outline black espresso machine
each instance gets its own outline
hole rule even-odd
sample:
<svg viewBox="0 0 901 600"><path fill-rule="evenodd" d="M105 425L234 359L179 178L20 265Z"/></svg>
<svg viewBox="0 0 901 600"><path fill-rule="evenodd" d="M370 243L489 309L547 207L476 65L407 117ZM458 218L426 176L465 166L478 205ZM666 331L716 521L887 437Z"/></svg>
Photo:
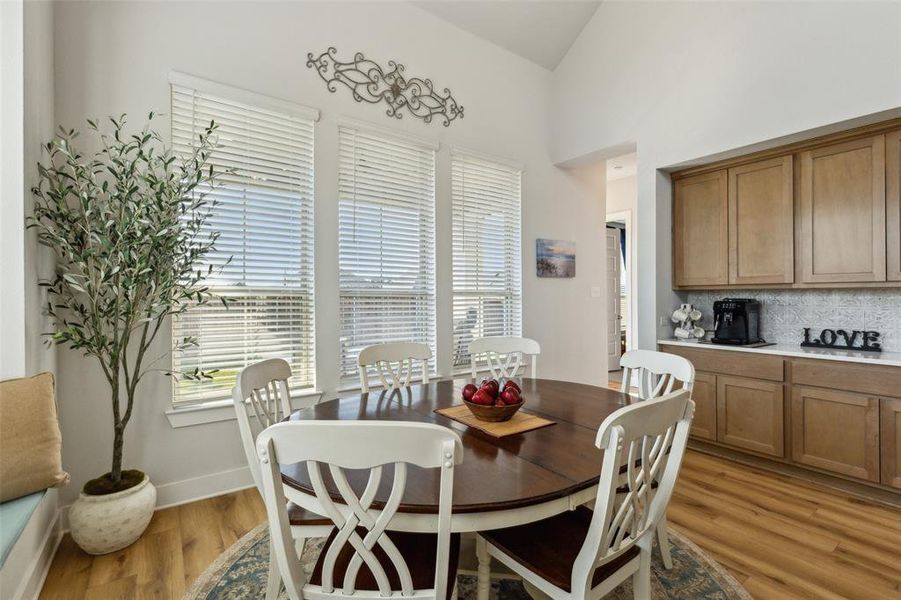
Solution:
<svg viewBox="0 0 901 600"><path fill-rule="evenodd" d="M711 340L713 344L736 345L742 345L757 344L763 341L760 336L760 304L757 300L742 298L724 298L723 300L715 301L713 305L714 319L714 334Z"/></svg>

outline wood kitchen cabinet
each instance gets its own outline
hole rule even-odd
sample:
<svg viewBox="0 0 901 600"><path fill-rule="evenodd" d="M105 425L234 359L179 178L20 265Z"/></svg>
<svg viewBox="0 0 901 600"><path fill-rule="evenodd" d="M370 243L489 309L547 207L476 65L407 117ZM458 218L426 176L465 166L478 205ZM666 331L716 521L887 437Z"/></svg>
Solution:
<svg viewBox="0 0 901 600"><path fill-rule="evenodd" d="M876 396L834 390L802 386L792 386L792 459L797 462L840 474L876 482L880 481L879 400Z"/></svg>
<svg viewBox="0 0 901 600"><path fill-rule="evenodd" d="M793 158L789 155L734 167L728 170L729 284L769 284L790 283L794 282L794 221Z"/></svg>
<svg viewBox="0 0 901 600"><path fill-rule="evenodd" d="M885 135L877 135L806 150L800 153L800 269L802 281L806 283L877 282L886 280L885 151Z"/></svg>
<svg viewBox="0 0 901 600"><path fill-rule="evenodd" d="M711 286L727 284L729 275L728 266L728 221L727 170L678 179L674 184L673 221L673 236L674 248L673 261L674 285L679 286Z"/></svg>
<svg viewBox="0 0 901 600"><path fill-rule="evenodd" d="M886 280L891 281L901 281L901 130L887 133L885 138L886 152L886 253L887 267Z"/></svg>
<svg viewBox="0 0 901 600"><path fill-rule="evenodd" d="M695 404L695 412L690 431L691 435L698 438L710 440L716 440L717 436L716 417L716 407L717 379L716 375L705 373L696 373L691 396Z"/></svg>
<svg viewBox="0 0 901 600"><path fill-rule="evenodd" d="M784 457L784 420L783 387L782 383L730 376L716 376L717 394L717 441L736 447L778 457Z"/></svg>
<svg viewBox="0 0 901 600"><path fill-rule="evenodd" d="M901 399L882 399L880 410L880 431L881 453L880 459L881 469L881 483L901 489Z"/></svg>

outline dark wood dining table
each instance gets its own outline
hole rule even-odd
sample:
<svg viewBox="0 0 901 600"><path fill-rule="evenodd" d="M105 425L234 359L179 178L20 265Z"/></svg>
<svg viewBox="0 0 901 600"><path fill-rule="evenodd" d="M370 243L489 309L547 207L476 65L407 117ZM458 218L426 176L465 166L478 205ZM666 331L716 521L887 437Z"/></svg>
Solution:
<svg viewBox="0 0 901 600"><path fill-rule="evenodd" d="M291 414L288 420L384 420L434 423L454 429L462 439L464 456L454 475L452 530L459 532L487 530L535 521L569 510L594 498L604 455L595 445L598 428L607 416L633 401L630 396L608 388L553 380L524 378L520 380L525 404L522 410L554 421L554 425L501 438L497 438L439 414L434 410L460 404L462 386L473 381L469 378L431 382L394 390L382 390L326 401ZM438 502L438 472L410 466L402 503L391 524L391 529L410 531L434 531ZM304 464L282 465L282 477L289 500L322 515ZM388 497L392 477L384 477L372 507L377 510ZM367 479L362 471L357 478L352 471L348 477L355 490L362 491Z"/></svg>

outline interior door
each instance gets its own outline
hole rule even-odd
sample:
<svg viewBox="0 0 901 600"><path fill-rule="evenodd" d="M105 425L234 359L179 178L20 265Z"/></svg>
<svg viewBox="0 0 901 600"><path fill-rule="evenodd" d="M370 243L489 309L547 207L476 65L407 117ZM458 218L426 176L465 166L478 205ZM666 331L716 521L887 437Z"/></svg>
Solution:
<svg viewBox="0 0 901 600"><path fill-rule="evenodd" d="M619 369L619 363L621 355L621 306L620 281L622 265L620 243L620 230L616 228L606 228L607 296L606 307L607 331L608 371Z"/></svg>

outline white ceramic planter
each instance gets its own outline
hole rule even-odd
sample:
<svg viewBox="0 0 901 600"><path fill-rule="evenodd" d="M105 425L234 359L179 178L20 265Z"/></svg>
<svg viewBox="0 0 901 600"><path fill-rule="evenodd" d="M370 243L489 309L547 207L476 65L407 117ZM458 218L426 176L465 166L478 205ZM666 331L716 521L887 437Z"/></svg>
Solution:
<svg viewBox="0 0 901 600"><path fill-rule="evenodd" d="M70 532L75 542L86 552L93 555L104 554L117 551L128 546L137 540L147 527L152 517L156 503L157 491L145 474L143 481L134 487L113 494L98 496L81 493L69 511Z"/></svg>

